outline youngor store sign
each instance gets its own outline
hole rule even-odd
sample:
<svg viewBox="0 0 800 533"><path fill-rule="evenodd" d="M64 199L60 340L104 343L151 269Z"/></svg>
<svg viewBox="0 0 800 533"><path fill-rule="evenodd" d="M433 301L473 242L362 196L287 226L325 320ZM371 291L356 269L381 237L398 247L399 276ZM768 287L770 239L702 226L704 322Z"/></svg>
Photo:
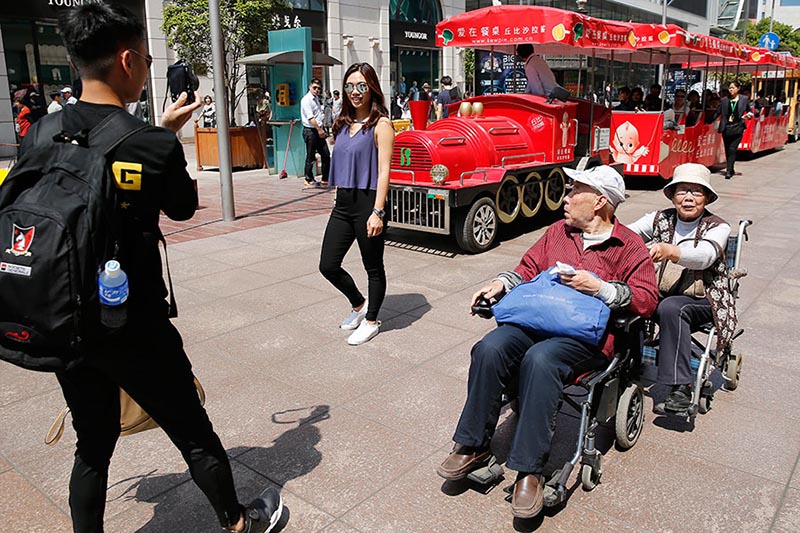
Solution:
<svg viewBox="0 0 800 533"><path fill-rule="evenodd" d="M33 0L31 1L5 1L0 11L3 17L27 19L57 19L60 13L68 9L72 9L86 4L101 3L120 5L129 9L138 16L142 17L144 12L144 0Z"/></svg>

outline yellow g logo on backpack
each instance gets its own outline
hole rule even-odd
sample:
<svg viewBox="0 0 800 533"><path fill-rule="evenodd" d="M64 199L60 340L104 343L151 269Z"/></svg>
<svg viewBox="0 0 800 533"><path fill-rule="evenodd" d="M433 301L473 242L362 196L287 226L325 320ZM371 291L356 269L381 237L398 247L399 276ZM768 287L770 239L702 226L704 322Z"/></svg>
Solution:
<svg viewBox="0 0 800 533"><path fill-rule="evenodd" d="M112 169L118 189L133 191L141 191L141 182L142 164L129 162L115 161L112 165Z"/></svg>

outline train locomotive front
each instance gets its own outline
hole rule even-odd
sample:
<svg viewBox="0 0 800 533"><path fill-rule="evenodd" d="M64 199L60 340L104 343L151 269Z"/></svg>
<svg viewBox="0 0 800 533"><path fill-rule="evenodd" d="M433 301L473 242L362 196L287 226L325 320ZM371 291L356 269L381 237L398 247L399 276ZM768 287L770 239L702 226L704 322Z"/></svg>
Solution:
<svg viewBox="0 0 800 533"><path fill-rule="evenodd" d="M533 217L543 208L551 211L559 209L566 193L566 181L562 167L608 163L608 141L610 129L610 113L600 105L591 110L588 102L580 100L560 102L529 94L500 94L475 97L452 106L451 117L434 122L428 129L401 132L396 137L391 165L389 210L391 226L427 232L454 235L460 248L468 252L477 253L488 249L496 239L499 224L507 224L519 217ZM576 153L589 154L579 162Z"/></svg>

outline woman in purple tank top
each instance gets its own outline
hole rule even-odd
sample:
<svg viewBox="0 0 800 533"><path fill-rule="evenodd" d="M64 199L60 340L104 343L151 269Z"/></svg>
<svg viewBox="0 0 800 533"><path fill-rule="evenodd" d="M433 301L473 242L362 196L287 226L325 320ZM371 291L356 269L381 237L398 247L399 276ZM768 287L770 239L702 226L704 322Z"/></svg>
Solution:
<svg viewBox="0 0 800 533"><path fill-rule="evenodd" d="M363 344L378 334L380 325L377 317L386 292L386 276L383 262L384 248L384 208L389 186L389 173L394 137L394 133L376 73L368 63L355 63L349 67L344 77L342 112L332 127L335 145L330 166L329 185L336 190L335 205L328 222L323 240L319 268L324 277L348 298L352 311L340 324L341 329L354 330L347 340L350 345ZM368 297L364 297L352 278L342 267L343 258L356 240L368 278Z"/></svg>

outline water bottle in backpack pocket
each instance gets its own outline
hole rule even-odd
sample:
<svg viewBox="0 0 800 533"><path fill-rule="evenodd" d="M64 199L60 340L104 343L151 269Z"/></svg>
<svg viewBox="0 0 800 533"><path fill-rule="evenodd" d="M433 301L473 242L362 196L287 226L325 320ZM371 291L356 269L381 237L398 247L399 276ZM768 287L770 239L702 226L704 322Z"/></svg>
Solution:
<svg viewBox="0 0 800 533"><path fill-rule="evenodd" d="M98 293L101 306L100 311L100 321L103 326L112 329L122 328L127 320L127 300L129 291L127 276L117 260L111 260L105 263L105 268L98 278Z"/></svg>

